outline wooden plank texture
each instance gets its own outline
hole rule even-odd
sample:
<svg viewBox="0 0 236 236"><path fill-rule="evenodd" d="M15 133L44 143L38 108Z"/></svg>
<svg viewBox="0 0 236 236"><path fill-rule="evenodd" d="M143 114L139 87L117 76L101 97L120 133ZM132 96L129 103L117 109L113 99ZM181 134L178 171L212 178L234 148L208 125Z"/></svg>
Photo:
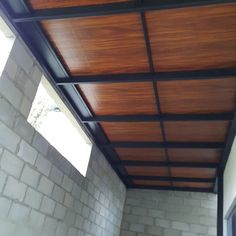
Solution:
<svg viewBox="0 0 236 236"><path fill-rule="evenodd" d="M155 186L171 186L171 182L167 181L163 181L149 180L133 180L133 183L139 185Z"/></svg>
<svg viewBox="0 0 236 236"><path fill-rule="evenodd" d="M133 175L138 175L155 176L168 176L168 168L160 167L143 167L131 166L127 166L126 169L128 174Z"/></svg>
<svg viewBox="0 0 236 236"><path fill-rule="evenodd" d="M236 3L153 11L146 12L147 30L150 41L155 71L162 72L230 68L236 68ZM42 28L63 64L71 76L90 75L97 75L150 72L141 19L139 12L124 14L52 20L41 21ZM212 114L228 112L233 112L236 108L236 77L227 78L198 80L156 81L162 114ZM154 115L158 114L152 82L144 82L124 83L117 81L117 83L81 83L76 86L94 116L117 115ZM165 150L160 148L115 148L120 160L141 161L162 161L204 163L219 163L222 152L222 149L167 149L169 160L166 160ZM224 142L229 128L229 121L163 121L167 142ZM100 122L100 125L110 142L123 141L132 142L163 142L160 122ZM129 175L198 178L215 178L217 173L213 168L161 167L149 166L130 166L123 166ZM70 7L125 2L125 0L28 0L32 9L44 9ZM177 182L135 179L131 181L136 185L151 186L213 188L213 183Z"/></svg>
<svg viewBox="0 0 236 236"><path fill-rule="evenodd" d="M203 80L196 80L186 81L186 80L158 82L158 86L162 112L168 114L198 114L231 112L235 110L236 106L236 76L235 78L229 79L223 80L225 79Z"/></svg>
<svg viewBox="0 0 236 236"><path fill-rule="evenodd" d="M180 121L176 122L164 122L164 124L166 135L166 140L172 142L172 141L181 142L224 142L224 141L226 137L229 126L229 122L227 121L210 121L212 122L205 121L201 121L197 122L193 121L183 122L184 121Z"/></svg>
<svg viewBox="0 0 236 236"><path fill-rule="evenodd" d="M79 90L81 91L91 108L93 112L97 115L123 115L146 114L157 114L157 112L154 93L152 88L152 84L143 82L141 83L131 83L99 84L80 84Z"/></svg>
<svg viewBox="0 0 236 236"><path fill-rule="evenodd" d="M165 153L164 149L158 148L121 148L117 148L115 149L119 156L121 160L125 160L140 161L165 161Z"/></svg>
<svg viewBox="0 0 236 236"><path fill-rule="evenodd" d="M108 137L110 141L150 141L163 142L161 134L160 123L158 122L127 122L118 123L106 122L102 122L101 125Z"/></svg>
<svg viewBox="0 0 236 236"><path fill-rule="evenodd" d="M57 8L70 7L82 6L95 5L112 3L125 2L129 1L130 0L28 0L28 2L32 8L36 10L43 9Z"/></svg>
<svg viewBox="0 0 236 236"><path fill-rule="evenodd" d="M158 11L151 11L146 14L148 25L150 39L155 67L156 71L168 71L191 70L222 68L230 68L236 66L236 3L226 4L184 8Z"/></svg>
<svg viewBox="0 0 236 236"><path fill-rule="evenodd" d="M176 187L188 187L203 188L213 188L213 184L211 183L203 183L187 182L173 182L173 186Z"/></svg>
<svg viewBox="0 0 236 236"><path fill-rule="evenodd" d="M218 163L220 159L222 152L222 150L220 149L168 149L169 159L170 161L177 162L198 162L202 163L206 162L211 163Z"/></svg>
<svg viewBox="0 0 236 236"><path fill-rule="evenodd" d="M216 169L200 168L181 168L177 167L179 168L171 168L171 177L178 177L201 178L215 178L216 173Z"/></svg>
<svg viewBox="0 0 236 236"><path fill-rule="evenodd" d="M120 15L95 17L66 19L62 20L53 20L43 21L42 25L47 35L65 64L68 68L72 75L99 74L132 73L137 72L148 72L148 64L141 24L140 15L135 13L133 14L124 14Z"/></svg>

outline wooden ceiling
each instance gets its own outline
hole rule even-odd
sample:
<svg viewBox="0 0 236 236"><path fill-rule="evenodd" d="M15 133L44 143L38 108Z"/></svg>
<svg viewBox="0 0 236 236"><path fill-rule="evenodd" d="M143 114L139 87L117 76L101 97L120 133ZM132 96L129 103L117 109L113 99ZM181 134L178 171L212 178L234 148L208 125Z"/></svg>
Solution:
<svg viewBox="0 0 236 236"><path fill-rule="evenodd" d="M29 0L28 2L31 7L35 10L42 9L61 8L67 7L86 6L97 4L105 4L112 3L125 2L128 0Z"/></svg>
<svg viewBox="0 0 236 236"><path fill-rule="evenodd" d="M25 3L36 17L25 21L39 21L42 31L70 78L56 78L62 91L68 91L71 84L86 108L88 113L83 113L82 107L78 106L78 112L84 126L101 149L114 169L128 187L171 189L187 189L199 191L213 191L215 180L217 176L217 168L221 160L231 122L236 106L236 75L230 75L220 76L220 71L236 69L236 3L204 4L198 6L172 7L168 9L151 9L104 14L89 16L63 15L63 11L68 12L75 8L80 12L84 10L98 9L94 5L98 4L103 7L115 5L121 7L131 4L135 6L135 1L81 0L30 0ZM164 79L171 74L176 75L175 79ZM148 79L148 75L156 75L159 79ZM77 98L73 97L71 104L77 103ZM209 77L209 71L219 71L219 74L215 72ZM180 75L189 72L189 77ZM60 85L60 79L64 79L64 84ZM52 17L49 13L55 13L56 17ZM201 73L196 78L193 73ZM133 81L128 81L131 76ZM80 82L81 77L85 80ZM37 17L42 13L41 18ZM88 81L93 78L93 82Z"/></svg>

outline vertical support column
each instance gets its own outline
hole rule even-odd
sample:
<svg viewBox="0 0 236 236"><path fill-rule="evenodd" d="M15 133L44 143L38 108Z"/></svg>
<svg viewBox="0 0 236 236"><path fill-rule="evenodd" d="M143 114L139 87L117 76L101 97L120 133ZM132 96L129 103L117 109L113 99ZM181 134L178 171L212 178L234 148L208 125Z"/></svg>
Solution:
<svg viewBox="0 0 236 236"><path fill-rule="evenodd" d="M218 189L218 195L217 212L217 236L223 236L223 172L220 168L218 175L218 185L217 183Z"/></svg>

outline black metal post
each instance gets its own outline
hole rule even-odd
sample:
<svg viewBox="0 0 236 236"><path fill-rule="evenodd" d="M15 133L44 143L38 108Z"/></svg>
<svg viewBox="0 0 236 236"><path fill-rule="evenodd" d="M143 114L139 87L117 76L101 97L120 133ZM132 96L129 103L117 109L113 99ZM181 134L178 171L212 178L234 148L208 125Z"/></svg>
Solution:
<svg viewBox="0 0 236 236"><path fill-rule="evenodd" d="M221 169L218 174L218 195L217 212L217 236L223 236L223 172Z"/></svg>

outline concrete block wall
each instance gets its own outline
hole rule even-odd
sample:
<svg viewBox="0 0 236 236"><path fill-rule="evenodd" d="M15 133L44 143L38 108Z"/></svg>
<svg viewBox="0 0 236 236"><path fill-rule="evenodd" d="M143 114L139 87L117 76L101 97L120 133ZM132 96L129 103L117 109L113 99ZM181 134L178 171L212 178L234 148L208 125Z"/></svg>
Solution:
<svg viewBox="0 0 236 236"><path fill-rule="evenodd" d="M26 120L29 112L42 74L34 58L22 44L18 38L14 45L6 66L0 80L0 236L47 236L51 235L62 236L118 236L120 232L120 227L125 199L126 189L97 148L93 147L86 178L84 177L39 134ZM79 147L78 149L78 160L79 158Z"/></svg>
<svg viewBox="0 0 236 236"><path fill-rule="evenodd" d="M126 199L123 216L120 236L152 236L156 235L163 236L216 236L216 222L217 214L216 210L217 206L217 198L215 194L202 193L182 192L147 190L133 189L135 190L127 190Z"/></svg>

